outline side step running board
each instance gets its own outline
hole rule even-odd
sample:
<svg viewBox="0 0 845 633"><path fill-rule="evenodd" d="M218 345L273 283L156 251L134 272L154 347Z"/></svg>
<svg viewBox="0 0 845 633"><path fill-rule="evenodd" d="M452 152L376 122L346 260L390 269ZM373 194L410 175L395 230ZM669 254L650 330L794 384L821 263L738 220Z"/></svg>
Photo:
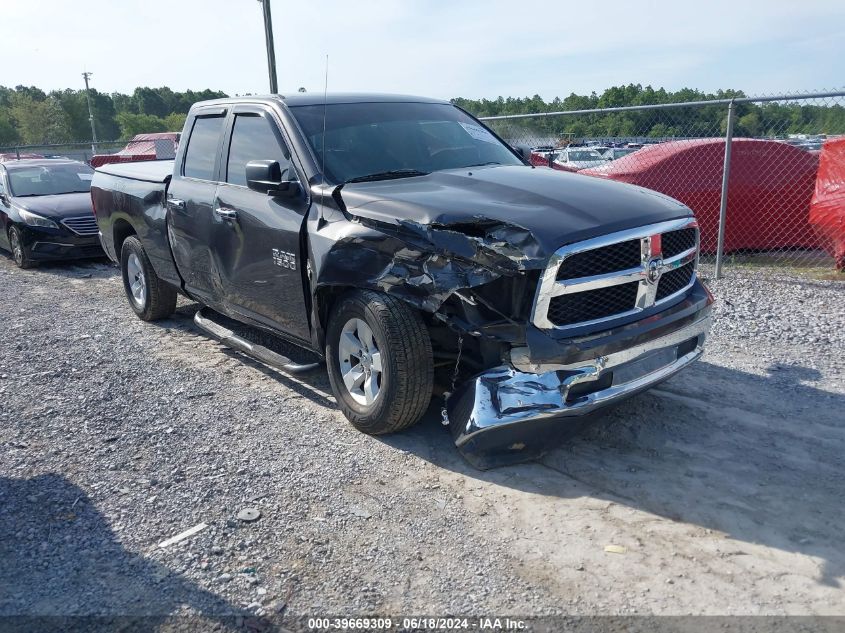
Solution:
<svg viewBox="0 0 845 633"><path fill-rule="evenodd" d="M295 363L288 358L260 345L254 344L225 327L215 322L211 318L203 314L206 308L202 308L195 313L194 322L199 328L224 345L247 355L261 362L285 372L292 374L297 374L313 370L320 366L320 362L303 364Z"/></svg>

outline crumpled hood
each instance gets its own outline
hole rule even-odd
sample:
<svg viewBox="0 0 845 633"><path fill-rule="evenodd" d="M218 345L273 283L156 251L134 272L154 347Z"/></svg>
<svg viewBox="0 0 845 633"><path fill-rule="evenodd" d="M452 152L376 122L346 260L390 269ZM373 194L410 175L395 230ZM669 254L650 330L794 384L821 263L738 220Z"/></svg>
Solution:
<svg viewBox="0 0 845 633"><path fill-rule="evenodd" d="M12 202L17 207L50 219L59 220L71 217L90 215L93 217L93 210L90 193L89 192L13 198Z"/></svg>
<svg viewBox="0 0 845 633"><path fill-rule="evenodd" d="M410 223L447 229L454 225L456 231L466 231L475 222L497 222L528 230L539 248L533 257L546 257L565 244L625 229L692 215L686 206L664 195L644 188L562 171L520 166L501 166L442 171L425 176L373 182L347 184L342 189L342 198L348 212L356 216L390 224Z"/></svg>

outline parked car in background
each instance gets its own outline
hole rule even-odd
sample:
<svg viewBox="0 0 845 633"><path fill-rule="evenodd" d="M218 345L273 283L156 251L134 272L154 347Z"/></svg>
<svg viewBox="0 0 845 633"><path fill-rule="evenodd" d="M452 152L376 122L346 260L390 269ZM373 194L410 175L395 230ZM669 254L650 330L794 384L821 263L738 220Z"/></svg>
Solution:
<svg viewBox="0 0 845 633"><path fill-rule="evenodd" d="M609 147L611 148L606 148L601 152L604 159L611 161L624 157L637 151L641 147Z"/></svg>
<svg viewBox="0 0 845 633"><path fill-rule="evenodd" d="M809 222L816 232L823 248L834 257L836 268L845 271L845 137L826 141L822 148L814 193L810 205Z"/></svg>
<svg viewBox="0 0 845 633"><path fill-rule="evenodd" d="M556 170L563 171L568 171L573 172L578 170L571 166L565 166L561 163L557 163L555 160L560 150L552 148L536 148L531 150L529 161L532 165L540 167L550 167Z"/></svg>
<svg viewBox="0 0 845 633"><path fill-rule="evenodd" d="M554 162L570 170L576 171L578 170L602 166L609 161L595 149L584 147L579 147L575 148L569 147L556 151Z"/></svg>
<svg viewBox="0 0 845 633"><path fill-rule="evenodd" d="M22 268L30 268L39 261L73 259L105 256L100 243L90 195L90 187L94 171L87 164L67 159L42 159L13 160L0 162L0 247L10 251L16 264Z"/></svg>
<svg viewBox="0 0 845 633"><path fill-rule="evenodd" d="M95 168L106 164L134 162L152 160L173 159L177 148L180 134L176 132L138 134L129 141L124 149L112 154L99 154L92 157L90 164Z"/></svg>
<svg viewBox="0 0 845 633"><path fill-rule="evenodd" d="M809 207L815 184L819 157L785 143L774 141L739 138L733 140L727 215L724 246L726 251L779 249L791 247L818 248L818 239L808 221ZM585 170L579 173L637 185L669 195L687 205L696 213L703 237L702 252L715 253L718 227L725 145L724 139L703 138L647 145L635 153L596 168Z"/></svg>

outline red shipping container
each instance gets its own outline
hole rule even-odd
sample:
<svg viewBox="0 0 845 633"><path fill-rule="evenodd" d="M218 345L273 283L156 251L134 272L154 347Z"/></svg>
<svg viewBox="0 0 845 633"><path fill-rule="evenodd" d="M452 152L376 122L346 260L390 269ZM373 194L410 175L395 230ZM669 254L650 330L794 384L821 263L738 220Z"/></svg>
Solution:
<svg viewBox="0 0 845 633"><path fill-rule="evenodd" d="M822 148L816 184L810 207L809 221L816 231L822 246L835 258L837 270L845 270L845 137L837 139L826 141Z"/></svg>
<svg viewBox="0 0 845 633"><path fill-rule="evenodd" d="M739 138L733 140L725 237L725 252L747 249L762 250L794 247L817 248L820 244L809 222L809 208L818 167L818 157L783 142ZM694 139L650 145L601 167L582 170L578 173L622 181L655 190L679 200L694 211L701 227L701 252L712 253L716 251L725 145L724 139Z"/></svg>

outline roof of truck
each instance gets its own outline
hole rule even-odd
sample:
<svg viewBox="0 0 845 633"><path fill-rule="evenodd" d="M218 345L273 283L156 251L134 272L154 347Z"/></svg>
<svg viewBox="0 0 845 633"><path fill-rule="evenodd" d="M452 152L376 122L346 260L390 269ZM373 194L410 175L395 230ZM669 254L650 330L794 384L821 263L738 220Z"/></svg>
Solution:
<svg viewBox="0 0 845 633"><path fill-rule="evenodd" d="M299 106L348 103L408 102L421 103L450 103L446 100L415 96L377 93L349 93L343 92L322 94L323 93L294 93L287 95L279 94L233 97L200 102L202 105L221 104L275 100L280 100L289 106Z"/></svg>

